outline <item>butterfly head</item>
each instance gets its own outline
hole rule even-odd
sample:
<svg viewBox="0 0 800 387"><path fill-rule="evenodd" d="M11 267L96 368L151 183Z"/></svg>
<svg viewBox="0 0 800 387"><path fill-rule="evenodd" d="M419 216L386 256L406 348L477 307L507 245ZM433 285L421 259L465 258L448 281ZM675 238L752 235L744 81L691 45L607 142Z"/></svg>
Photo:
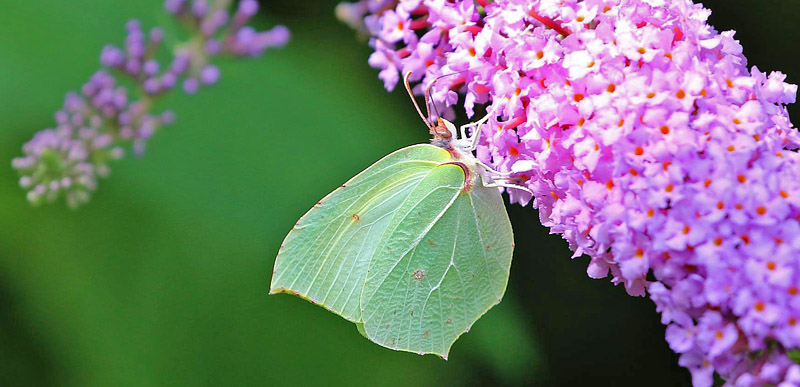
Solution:
<svg viewBox="0 0 800 387"><path fill-rule="evenodd" d="M432 144L448 150L467 150L463 143L464 141L458 139L456 127L449 121L440 117L437 120L435 125L430 126L430 132L432 136L431 140Z"/></svg>
<svg viewBox="0 0 800 387"><path fill-rule="evenodd" d="M457 140L457 132L455 126L450 122L442 118L436 111L435 105L432 103L430 90L434 82L438 79L448 75L441 76L429 83L424 92L426 110L427 114L423 114L417 103L409 83L411 72L407 72L404 77L404 84L409 95L418 113L429 129L432 136L432 143L446 149L453 149L451 143ZM434 109L436 118L435 121L431 118L431 105Z"/></svg>
<svg viewBox="0 0 800 387"><path fill-rule="evenodd" d="M450 141L456 138L456 130L454 125L450 122L440 117L436 119L436 124L430 127L430 132L433 137L433 140L446 141Z"/></svg>

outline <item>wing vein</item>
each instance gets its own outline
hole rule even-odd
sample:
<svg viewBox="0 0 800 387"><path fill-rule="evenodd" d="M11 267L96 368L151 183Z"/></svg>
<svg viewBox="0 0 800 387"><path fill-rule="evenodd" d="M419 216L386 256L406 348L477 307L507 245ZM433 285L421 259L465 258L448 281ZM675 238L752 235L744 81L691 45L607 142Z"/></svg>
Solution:
<svg viewBox="0 0 800 387"><path fill-rule="evenodd" d="M342 225L345 223L346 218L342 219L338 219L340 221L339 225L330 240L320 249L314 248L317 242L322 236L326 234L327 230L337 220L336 217L325 223L323 230L319 233L312 243L309 244L307 249L296 254L301 256L306 255L312 252L318 252L323 253L327 251L332 242L337 241L341 237L340 233ZM391 185L380 192L379 195L381 195L400 186L405 183L412 181L418 174L414 174L405 179L398 180L395 184ZM366 195L371 192L368 190L351 199L351 203L341 212L346 213ZM302 267L288 288L293 289L297 281L302 275L311 259L306 259ZM327 260L328 254L326 255L311 283L308 287L307 293L311 291L318 275ZM391 175L379 181L376 185L380 185L393 177ZM398 193L398 191L383 202L388 201ZM300 221L302 221L304 217Z"/></svg>
<svg viewBox="0 0 800 387"><path fill-rule="evenodd" d="M490 264L486 252L485 248L484 241L476 211L472 196L468 194L470 202L470 206L472 210L473 217L476 227L476 229L480 244L479 249L484 259L487 275L490 271Z"/></svg>
<svg viewBox="0 0 800 387"><path fill-rule="evenodd" d="M411 249L415 248L430 231L435 224L440 220L443 215L452 205L458 196L458 194L453 196L453 197L447 205L443 207L442 211L433 219L429 223L426 227L412 243L410 244L408 249L402 254L399 257L389 270L393 270L402 259ZM450 188L450 186L438 186L432 190L421 199L414 205L410 209L401 219L401 221L397 223L392 231L392 234L396 232L397 228L413 209L417 207L420 203L435 191L441 189ZM381 279L376 288L380 287L388 276L387 274Z"/></svg>
<svg viewBox="0 0 800 387"><path fill-rule="evenodd" d="M432 164L432 163L421 161L403 161L398 163L389 165L382 169L363 176L363 180L358 182L360 184L350 185L351 189L355 189L373 176L383 172L389 168L393 168L399 165L415 163ZM309 244L307 249L296 253L301 256L313 251L321 251L315 249L316 242L325 234L327 229L333 224L336 218L330 218L330 220L324 223L324 227L315 239L313 243ZM409 175L406 179L399 179L394 185L390 185L376 195L381 195L399 186L404 183L411 181L419 175L423 175L422 173ZM371 192L368 190L350 199L353 202L344 210L345 214L354 204L359 202L365 196ZM306 260L289 288L293 289L297 281L305 270L305 268L310 260ZM306 225L301 224L314 209L314 207L302 216L298 222L298 229L304 229ZM392 173L390 175L374 184L373 185L377 186L392 178ZM340 190L336 189L331 194L327 195L322 199L323 201ZM349 180L348 183L362 175L359 174ZM283 276L278 276L275 282L280 280ZM321 250L325 252L327 245ZM337 234L341 228L337 228ZM309 292L311 288L309 285Z"/></svg>

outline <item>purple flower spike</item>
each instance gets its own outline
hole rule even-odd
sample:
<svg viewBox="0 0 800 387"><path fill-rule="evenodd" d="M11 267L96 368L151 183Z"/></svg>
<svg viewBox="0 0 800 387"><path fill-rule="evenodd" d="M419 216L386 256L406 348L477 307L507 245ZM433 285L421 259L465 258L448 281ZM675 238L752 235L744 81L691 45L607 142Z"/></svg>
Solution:
<svg viewBox="0 0 800 387"><path fill-rule="evenodd" d="M150 59L144 63L143 70L146 76L153 76L157 74L159 70L159 66L158 62L154 59Z"/></svg>
<svg viewBox="0 0 800 387"><path fill-rule="evenodd" d="M169 125L175 122L176 116L174 112L172 111L166 111L161 114L160 118L161 124L165 125Z"/></svg>
<svg viewBox="0 0 800 387"><path fill-rule="evenodd" d="M127 22L125 26L126 30L130 33L132 33L139 32L141 29L141 25L139 21L135 19L132 19Z"/></svg>
<svg viewBox="0 0 800 387"><path fill-rule="evenodd" d="M196 93L198 91L199 87L199 83L197 79L195 78L186 78L183 83L183 89L187 94L192 95Z"/></svg>
<svg viewBox="0 0 800 387"><path fill-rule="evenodd" d="M163 40L164 33L162 29L158 27L155 27L151 29L149 34L149 38L151 42L157 44L162 42Z"/></svg>
<svg viewBox="0 0 800 387"><path fill-rule="evenodd" d="M288 42L290 35L288 29L284 26L276 26L270 30L263 32L257 32L251 28L245 27L239 30L234 37L226 42L228 50L232 51L236 56L259 56L267 49L273 47L281 46Z"/></svg>
<svg viewBox="0 0 800 387"><path fill-rule="evenodd" d="M255 0L242 0L239 4L237 11L234 15L232 25L235 30L246 24L248 20L256 14L258 10L259 6L258 2Z"/></svg>
<svg viewBox="0 0 800 387"><path fill-rule="evenodd" d="M186 0L166 0L165 3L165 8L169 14L177 14L181 12Z"/></svg>
<svg viewBox="0 0 800 387"><path fill-rule="evenodd" d="M176 74L182 74L187 71L188 67L192 61L192 53L187 50L183 50L178 52L172 63L171 67L171 71Z"/></svg>
<svg viewBox="0 0 800 387"><path fill-rule="evenodd" d="M121 66L124 62L124 55L121 50L113 46L107 45L102 51L100 60L102 65L109 67L117 67Z"/></svg>
<svg viewBox="0 0 800 387"><path fill-rule="evenodd" d="M371 35L370 44L375 50L368 63L380 70L379 77L390 90L405 72L424 85L432 84L434 102L450 107L462 101L469 117L480 104L493 113L481 133L477 156L498 170L507 172L534 194L508 189L511 201L536 206L543 224L567 240L575 256L589 255L588 275L593 278L611 277L631 295L651 297L666 327L666 341L680 357L679 364L690 370L695 387L712 386L715 372L732 385L799 385L800 368L788 355L800 352L800 134L789 120L785 105L794 102L797 87L784 82L786 75L749 68L733 31L719 33L706 23L710 12L689 0L573 0L551 1L505 0L365 0L336 8L339 15Z"/></svg>
<svg viewBox="0 0 800 387"><path fill-rule="evenodd" d="M195 17L199 18L203 18L206 14L208 10L208 6L206 0L195 0L192 5L192 13Z"/></svg>
<svg viewBox="0 0 800 387"><path fill-rule="evenodd" d="M211 14L208 18L204 19L201 25L201 30L204 36L210 36L214 35L217 31L227 23L228 19L228 13L223 10L218 10Z"/></svg>
<svg viewBox="0 0 800 387"><path fill-rule="evenodd" d="M143 85L144 90L149 94L156 94L160 92L161 90L161 86L162 86L158 79L152 78L146 79Z"/></svg>
<svg viewBox="0 0 800 387"><path fill-rule="evenodd" d="M201 82L206 85L210 85L216 83L220 76L220 71L216 66L212 65L207 65L202 69L200 77Z"/></svg>
<svg viewBox="0 0 800 387"><path fill-rule="evenodd" d="M181 20L195 20L193 41L200 41L204 50L188 49L186 44L178 44L177 52L167 68L163 70L154 56L164 41L164 31L157 26L145 34L139 21L131 20L125 26L127 33L123 49L111 45L104 47L100 56L101 65L107 68L96 72L81 88L81 93L67 93L63 109L56 113L57 128L42 130L23 146L23 156L13 159L12 165L20 175L19 186L28 191L27 198L32 204L51 202L63 196L70 207L76 207L88 201L100 178L107 177L110 172L109 162L123 157L129 147L135 155L143 153L149 140L163 127L175 122L175 114L170 111L159 113L151 112L150 100L160 97L176 87L180 82L185 93L194 94L203 86L214 84L219 80L220 71L210 60L219 55L243 56L231 49L239 28L248 28L254 38L248 56L259 56L265 48L278 46L258 43L259 33L247 27L228 25L229 16L226 11L203 0L166 0L164 4L166 11ZM115 71L116 76L127 77L148 96L145 101L130 100L126 88L118 85L117 80L109 71ZM237 14L253 11L253 4L239 6Z"/></svg>
<svg viewBox="0 0 800 387"><path fill-rule="evenodd" d="M213 39L209 39L206 43L205 48L206 53L209 55L217 55L220 51L222 47L219 41Z"/></svg>
<svg viewBox="0 0 800 387"><path fill-rule="evenodd" d="M170 89L174 87L177 81L177 76L170 72L166 72L161 78L161 85L166 89Z"/></svg>
<svg viewBox="0 0 800 387"><path fill-rule="evenodd" d="M283 46L289 42L290 36L290 32L288 28L284 26L280 25L276 26L269 30L260 34L261 40L261 53L268 48L279 47Z"/></svg>
<svg viewBox="0 0 800 387"><path fill-rule="evenodd" d="M255 0L242 0L239 5L237 12L249 18L256 14L259 8L259 3Z"/></svg>

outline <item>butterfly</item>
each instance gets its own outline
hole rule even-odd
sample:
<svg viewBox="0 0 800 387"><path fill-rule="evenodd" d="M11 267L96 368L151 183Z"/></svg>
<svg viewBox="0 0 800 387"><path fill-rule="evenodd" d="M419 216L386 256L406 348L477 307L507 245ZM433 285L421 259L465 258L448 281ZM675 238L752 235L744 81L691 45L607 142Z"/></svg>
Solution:
<svg viewBox="0 0 800 387"><path fill-rule="evenodd" d="M287 293L301 297L355 323L362 335L379 345L397 350L436 355L446 359L452 344L492 307L500 302L507 285L514 246L512 228L498 187L525 188L507 182L506 174L494 170L473 155L483 125L491 114L476 122L460 127L460 138L453 123L442 118L430 119L430 82L425 93L428 116L424 116L415 100L406 73L404 81L415 107L432 134L431 144L418 144L399 149L376 162L322 199L301 218L285 238L278 252L271 282L270 294ZM466 132L474 127L471 138Z"/></svg>

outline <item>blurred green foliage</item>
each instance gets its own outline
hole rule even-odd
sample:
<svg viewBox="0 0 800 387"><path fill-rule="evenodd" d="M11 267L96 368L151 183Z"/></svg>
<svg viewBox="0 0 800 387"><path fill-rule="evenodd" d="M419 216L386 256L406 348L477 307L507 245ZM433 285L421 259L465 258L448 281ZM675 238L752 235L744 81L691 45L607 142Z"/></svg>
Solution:
<svg viewBox="0 0 800 387"><path fill-rule="evenodd" d="M401 146L426 141L426 132L403 93L387 94L366 62L370 49L332 16L335 1L273 1L263 7L264 23L287 23L294 36L288 47L251 61L221 63L222 82L192 97L173 95L160 104L175 110L179 121L158 134L143 158L129 158L113 165L112 177L102 182L91 203L76 212L57 204L34 209L26 203L9 162L35 131L50 126L66 91L77 89L97 67L99 52L105 43L121 44L126 19L139 18L147 27L164 20L160 0L0 0L0 363L0 385L282 385L535 384L539 385L626 384L672 385L688 383L688 376L664 342L662 326L650 300L626 296L623 289L585 277L586 259L569 260L565 243L538 225L538 215L530 208L511 207L517 243L508 296L453 347L449 361L386 350L363 339L350 323L295 297L267 295L273 259L283 236L312 203L375 160ZM766 70L783 70L796 83L798 60L786 42L797 42L790 20L798 20L800 7L789 1L708 2L721 16L711 20L724 28L737 28L751 62Z"/></svg>

